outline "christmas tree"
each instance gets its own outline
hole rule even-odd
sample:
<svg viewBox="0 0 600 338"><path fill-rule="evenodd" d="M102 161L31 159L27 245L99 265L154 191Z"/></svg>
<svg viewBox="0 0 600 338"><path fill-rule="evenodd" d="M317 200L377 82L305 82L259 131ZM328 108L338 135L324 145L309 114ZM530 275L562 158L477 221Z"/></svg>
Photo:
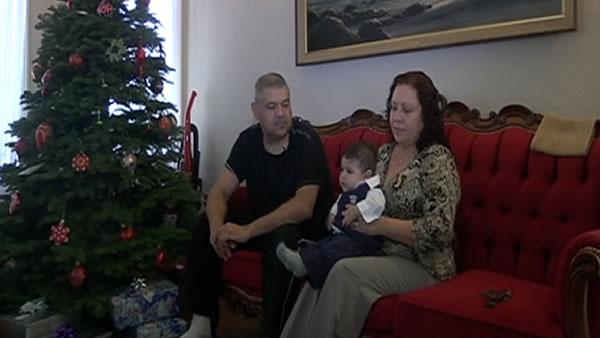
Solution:
<svg viewBox="0 0 600 338"><path fill-rule="evenodd" d="M166 75L169 71L157 32L159 22L148 10L149 0L62 0L39 17L37 28L43 31L41 46L32 66L32 73L38 89L24 92L21 99L26 116L12 123L8 132L17 140L11 145L19 159L0 168L1 181L8 191L0 205L0 310L11 310L26 301L42 296L52 308L89 319L107 318L110 297L137 278L151 279L160 273L156 267L181 254L189 235L189 225L193 222L199 199L187 176L176 169L181 153L182 132L175 119L176 107L165 100L161 93ZM178 214L177 224L165 221L165 214Z"/></svg>

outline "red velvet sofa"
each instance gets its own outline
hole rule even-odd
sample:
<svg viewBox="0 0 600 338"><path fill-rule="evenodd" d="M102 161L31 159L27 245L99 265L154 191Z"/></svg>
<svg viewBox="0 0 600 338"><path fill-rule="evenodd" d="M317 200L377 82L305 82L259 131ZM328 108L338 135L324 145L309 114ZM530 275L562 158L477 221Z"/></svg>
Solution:
<svg viewBox="0 0 600 338"><path fill-rule="evenodd" d="M504 337L587 337L600 338L600 166L600 129L596 124L596 137L587 157L555 157L531 151L530 144L535 131L543 117L522 106L510 105L484 118L460 102L451 102L446 109L446 132L460 172L462 193L455 224L456 239L455 243L456 257L459 273L455 278L415 292L387 296L374 303L362 334L368 337ZM391 140L384 118L370 111L360 110L337 123L316 127L322 138L329 164L332 182L337 188L337 176L342 153L349 144L361 139L381 144ZM260 314L261 288L261 254L238 250L223 268L228 304L248 315ZM509 290L513 295L491 307L490 300L496 290ZM244 195L242 190L235 194L231 210L243 210Z"/></svg>

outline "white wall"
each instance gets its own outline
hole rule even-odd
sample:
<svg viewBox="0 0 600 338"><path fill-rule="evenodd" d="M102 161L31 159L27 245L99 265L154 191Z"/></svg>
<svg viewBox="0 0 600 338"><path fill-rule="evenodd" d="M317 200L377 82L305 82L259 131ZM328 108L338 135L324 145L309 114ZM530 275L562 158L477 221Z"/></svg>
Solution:
<svg viewBox="0 0 600 338"><path fill-rule="evenodd" d="M37 56L37 52L41 42L41 31L36 30L35 26L38 22L38 15L46 11L51 5L55 4L56 0L30 0L28 3L29 8L28 23L28 55L27 64L30 69L32 62ZM32 89L36 86L33 82L30 72L28 72L28 88Z"/></svg>
<svg viewBox="0 0 600 338"><path fill-rule="evenodd" d="M537 112L556 112L567 115L583 115L600 116L600 19L600 1L577 1L578 31L419 51L300 67L295 66L295 0L183 0L184 49L183 93L188 93L194 88L200 93L193 110L193 119L200 129L201 161L201 176L205 181L205 186L210 186L222 168L230 147L239 131L253 122L249 107L253 94L252 86L257 76L268 71L278 71L286 77L292 89L294 114L302 116L317 124L337 121L359 107L366 107L379 111L383 109L388 87L393 76L400 72L411 69L423 69L432 77L442 92L451 100L460 100L484 112L496 111L508 103L522 103ZM57 0L33 0L31 4L31 28L36 21L37 15ZM39 32L31 30L30 51L34 56L39 44Z"/></svg>
<svg viewBox="0 0 600 338"><path fill-rule="evenodd" d="M295 66L295 0L186 0L187 16L183 22L188 28L188 44L187 90L196 89L200 92L193 119L201 131L201 175L209 186L214 181L226 158L230 147L238 132L253 121L249 107L253 95L252 86L257 76L271 70L280 72L286 77L291 87L294 112L318 124L337 121L359 107L366 107L379 111L383 109L388 87L394 75L405 70L422 69L430 75L443 93L451 100L460 100L484 112L497 111L508 103L522 103L538 113L551 111L569 115L600 115L600 19L600 1L577 1L578 31L419 51L301 67Z"/></svg>

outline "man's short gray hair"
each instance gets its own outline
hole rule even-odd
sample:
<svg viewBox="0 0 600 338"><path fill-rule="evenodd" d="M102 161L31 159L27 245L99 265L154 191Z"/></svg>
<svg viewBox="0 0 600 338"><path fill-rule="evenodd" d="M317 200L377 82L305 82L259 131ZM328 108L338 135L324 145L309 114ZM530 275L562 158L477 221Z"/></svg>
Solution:
<svg viewBox="0 0 600 338"><path fill-rule="evenodd" d="M288 87L286 82L282 75L274 72L270 72L263 75L258 78L255 84L255 102L260 102L263 98L263 91L267 88L277 88Z"/></svg>

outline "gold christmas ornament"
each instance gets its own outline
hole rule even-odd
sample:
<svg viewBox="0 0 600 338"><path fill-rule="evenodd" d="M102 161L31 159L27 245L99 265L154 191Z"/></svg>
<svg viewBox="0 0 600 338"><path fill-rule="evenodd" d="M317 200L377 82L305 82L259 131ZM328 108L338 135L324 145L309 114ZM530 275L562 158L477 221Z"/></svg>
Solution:
<svg viewBox="0 0 600 338"><path fill-rule="evenodd" d="M135 168L137 164L137 156L133 154L129 153L129 154L124 155L121 161L122 165L125 169L131 170L135 169Z"/></svg>

